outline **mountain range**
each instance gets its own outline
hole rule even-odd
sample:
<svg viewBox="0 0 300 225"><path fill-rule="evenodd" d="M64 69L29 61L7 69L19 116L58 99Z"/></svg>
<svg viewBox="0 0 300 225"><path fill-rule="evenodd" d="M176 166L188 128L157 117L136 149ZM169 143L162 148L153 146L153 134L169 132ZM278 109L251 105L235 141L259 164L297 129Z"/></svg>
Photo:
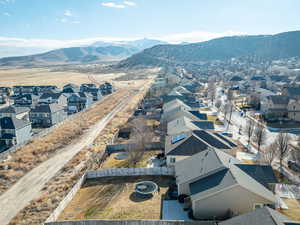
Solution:
<svg viewBox="0 0 300 225"><path fill-rule="evenodd" d="M77 47L63 48L54 50L39 54L35 54L26 56L6 57L0 59L0 66L25 66L44 65L53 64L76 63L95 63L107 61L118 61L128 57L143 50L154 46L158 44L166 44L166 42L156 40L146 39L142 39L140 40L131 41L111 42L96 42L88 46Z"/></svg>
<svg viewBox="0 0 300 225"><path fill-rule="evenodd" d="M227 37L219 38L208 41L198 43L178 45L158 45L144 50L120 62L118 66L121 67L148 66L160 66L168 64L174 64L199 63L204 61L219 60L223 60L242 57L253 56L259 57L263 59L277 59L293 57L300 57L300 31L292 31L273 35L238 36Z"/></svg>
<svg viewBox="0 0 300 225"><path fill-rule="evenodd" d="M33 55L16 57L9 57L0 59L0 66L14 66L56 64L65 63L95 63L107 61L116 61L123 60L116 67L128 67L176 65L185 64L197 64L205 61L220 60L243 57L254 56L265 60L286 58L293 57L300 57L300 31L293 31L272 35L235 36L219 38L208 41L190 44L186 43L175 45L168 44L157 40L145 39L133 41L125 41L109 43L105 42L96 42L89 46L66 48L54 50L45 53Z"/></svg>

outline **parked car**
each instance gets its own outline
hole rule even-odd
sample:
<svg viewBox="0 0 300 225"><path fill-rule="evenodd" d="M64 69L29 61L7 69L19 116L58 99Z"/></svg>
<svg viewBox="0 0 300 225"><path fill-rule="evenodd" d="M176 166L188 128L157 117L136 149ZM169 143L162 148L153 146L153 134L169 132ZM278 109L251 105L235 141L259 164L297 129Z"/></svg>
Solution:
<svg viewBox="0 0 300 225"><path fill-rule="evenodd" d="M288 162L288 167L292 170L296 172L300 173L300 165L298 164L297 163L297 162L290 160Z"/></svg>

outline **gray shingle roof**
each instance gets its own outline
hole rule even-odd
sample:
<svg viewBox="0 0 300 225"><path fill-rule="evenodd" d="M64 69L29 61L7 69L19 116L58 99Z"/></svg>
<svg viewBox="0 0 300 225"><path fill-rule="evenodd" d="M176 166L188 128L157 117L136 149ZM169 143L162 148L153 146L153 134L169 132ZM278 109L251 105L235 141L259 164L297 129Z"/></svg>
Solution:
<svg viewBox="0 0 300 225"><path fill-rule="evenodd" d="M225 168L217 172L195 181L189 184L191 193L191 195L193 195L210 190L215 192L221 190L225 188L233 185L236 183L235 179L228 168Z"/></svg>
<svg viewBox="0 0 300 225"><path fill-rule="evenodd" d="M18 114L26 112L28 112L31 110L27 107L23 107L7 106L9 107L0 108L0 113L14 113L18 115Z"/></svg>
<svg viewBox="0 0 300 225"><path fill-rule="evenodd" d="M260 165L242 164L237 164L236 166L240 168L243 171L260 183L265 186L268 187L268 184L274 183L278 183L278 181L271 166L267 165Z"/></svg>
<svg viewBox="0 0 300 225"><path fill-rule="evenodd" d="M181 106L189 110L191 110L191 108L183 102L182 101L178 99L175 99L171 101L164 104L163 107L163 111L166 112L178 107Z"/></svg>
<svg viewBox="0 0 300 225"><path fill-rule="evenodd" d="M241 162L232 156L223 152L219 150L213 149L209 149L196 154L191 157L185 159L177 162L175 165L176 176L179 183L184 183L191 180L195 180L200 177L208 174L213 171L220 169L227 168L232 164L241 164Z"/></svg>
<svg viewBox="0 0 300 225"><path fill-rule="evenodd" d="M208 149L210 150L203 151L189 158L181 160L175 164L175 168L177 183L184 183L189 182L194 183L194 193L190 198L199 200L217 192L225 188L237 185L252 193L262 197L267 200L273 203L277 201L273 193L239 168L234 164L241 164L238 160L228 154L216 149ZM218 173L221 171L227 168L228 172L221 174ZM219 175L219 179L213 175ZM205 182L202 181L205 177Z"/></svg>
<svg viewBox="0 0 300 225"><path fill-rule="evenodd" d="M287 90L288 95L292 96L296 95L300 95L300 87L288 87Z"/></svg>
<svg viewBox="0 0 300 225"><path fill-rule="evenodd" d="M30 125L30 122L25 120L18 119L14 117L10 118L12 117L4 117L0 119L0 127L3 129L20 129L22 128Z"/></svg>
<svg viewBox="0 0 300 225"><path fill-rule="evenodd" d="M285 104L287 105L289 103L290 97L286 96L278 95L271 95L273 96L268 96L268 99L274 103L272 104Z"/></svg>
<svg viewBox="0 0 300 225"><path fill-rule="evenodd" d="M41 99L49 99L47 98L57 99L63 94L61 93L54 93L46 92L48 93L43 93L40 98Z"/></svg>
<svg viewBox="0 0 300 225"><path fill-rule="evenodd" d="M52 113L57 112L63 110L63 107L61 105L57 104L47 104L45 105L39 105L32 109L31 112L38 113Z"/></svg>
<svg viewBox="0 0 300 225"><path fill-rule="evenodd" d="M205 143L195 136L193 132L186 132L183 134L186 134L186 138L173 144L172 141L173 136L167 136L165 142L165 154L168 155L175 155L180 156L178 155L187 156L191 156L202 151L206 150L209 146Z"/></svg>
<svg viewBox="0 0 300 225"><path fill-rule="evenodd" d="M290 218L274 210L267 207L263 208L254 210L254 211L244 214L241 215L219 223L219 225L285 225L288 224L284 222L290 221Z"/></svg>

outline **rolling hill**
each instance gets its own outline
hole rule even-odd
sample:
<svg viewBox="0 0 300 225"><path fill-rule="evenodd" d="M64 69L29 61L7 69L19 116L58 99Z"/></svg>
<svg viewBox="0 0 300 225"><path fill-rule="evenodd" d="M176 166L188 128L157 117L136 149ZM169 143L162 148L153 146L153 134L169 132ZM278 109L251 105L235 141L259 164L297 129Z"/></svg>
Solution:
<svg viewBox="0 0 300 225"><path fill-rule="evenodd" d="M0 66L24 66L47 65L55 64L76 63L95 63L107 61L118 61L126 58L145 49L153 46L159 44L164 44L166 43L157 40L145 39L132 41L110 42L96 42L89 46L79 47L64 48L50 51L44 53L25 56L10 57L0 58Z"/></svg>
<svg viewBox="0 0 300 225"><path fill-rule="evenodd" d="M249 56L256 56L265 59L276 59L300 56L300 31L294 31L271 35L243 36L236 36L219 38L204 42L182 45L158 45L136 54L122 61L118 65L118 67L152 66L159 66L169 64L175 64L198 63L203 61L220 60Z"/></svg>
<svg viewBox="0 0 300 225"><path fill-rule="evenodd" d="M55 64L70 63L88 63L106 61L111 61L123 59L133 54L138 52L139 50L135 48L131 48L116 46L108 46L104 47L76 47L59 49L40 54L25 56L14 57L0 58L0 66L22 66Z"/></svg>

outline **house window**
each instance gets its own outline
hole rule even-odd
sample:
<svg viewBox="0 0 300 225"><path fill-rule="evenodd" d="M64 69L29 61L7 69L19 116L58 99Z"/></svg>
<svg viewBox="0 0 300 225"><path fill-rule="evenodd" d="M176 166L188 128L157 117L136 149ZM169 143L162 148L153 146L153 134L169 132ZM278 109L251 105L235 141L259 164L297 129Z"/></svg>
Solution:
<svg viewBox="0 0 300 225"><path fill-rule="evenodd" d="M176 158L172 158L174 157L170 158L170 162L173 163L177 162L176 161Z"/></svg>
<svg viewBox="0 0 300 225"><path fill-rule="evenodd" d="M265 207L264 206L264 204L260 203L255 203L254 206L254 210L257 209Z"/></svg>

